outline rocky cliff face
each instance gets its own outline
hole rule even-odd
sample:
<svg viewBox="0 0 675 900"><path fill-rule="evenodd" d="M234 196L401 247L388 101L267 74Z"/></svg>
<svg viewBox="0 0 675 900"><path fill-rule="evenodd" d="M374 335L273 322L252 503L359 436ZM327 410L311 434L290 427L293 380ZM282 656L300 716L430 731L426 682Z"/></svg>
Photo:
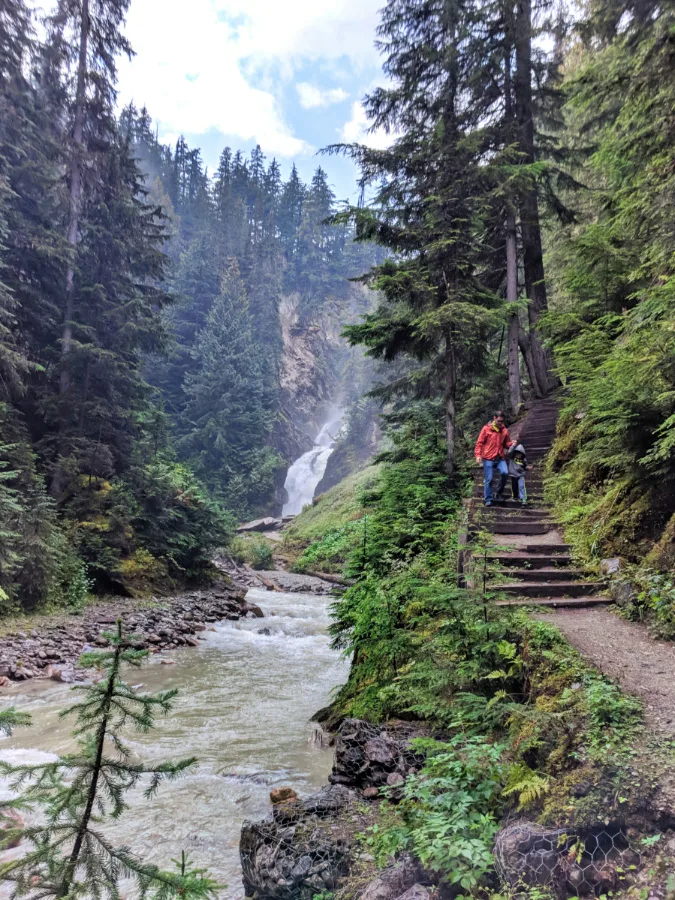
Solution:
<svg viewBox="0 0 675 900"><path fill-rule="evenodd" d="M353 383L353 368L349 362L360 352L349 348L342 335L343 326L359 320L370 307L373 293L361 285L351 285L346 299L326 300L315 320L306 323L300 320L300 296L296 293L285 295L282 300L280 311L284 348L281 373L282 409L274 437L275 447L289 463L311 448L330 408L353 399L360 386Z"/></svg>

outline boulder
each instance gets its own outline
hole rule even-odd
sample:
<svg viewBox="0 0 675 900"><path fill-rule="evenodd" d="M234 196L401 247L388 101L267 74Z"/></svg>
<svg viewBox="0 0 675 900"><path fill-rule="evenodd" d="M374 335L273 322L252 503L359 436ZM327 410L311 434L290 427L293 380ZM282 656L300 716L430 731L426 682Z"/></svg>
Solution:
<svg viewBox="0 0 675 900"><path fill-rule="evenodd" d="M625 566L625 561L620 557L611 558L601 559L599 569L601 575L609 576L618 574Z"/></svg>
<svg viewBox="0 0 675 900"><path fill-rule="evenodd" d="M264 613L260 607L255 604L249 603L243 604L242 611L246 616L250 615L255 618L264 618Z"/></svg>
<svg viewBox="0 0 675 900"><path fill-rule="evenodd" d="M637 590L630 582L616 579L610 583L609 592L612 598L618 606L623 607L629 606L635 603L637 599Z"/></svg>
<svg viewBox="0 0 675 900"><path fill-rule="evenodd" d="M419 864L408 854L403 854L397 861L383 869L377 878L368 883L360 895L359 900L395 900L406 895L422 877L422 872ZM416 897L409 900L417 900ZM419 900L425 900L422 896Z"/></svg>
<svg viewBox="0 0 675 900"><path fill-rule="evenodd" d="M241 525L237 528L237 533L241 533L262 532L276 530L282 526L282 520L278 518L268 517L262 518L248 522Z"/></svg>
<svg viewBox="0 0 675 900"><path fill-rule="evenodd" d="M415 884L397 899L399 900L430 900L431 894L429 889L421 884Z"/></svg>
<svg viewBox="0 0 675 900"><path fill-rule="evenodd" d="M298 800L298 795L291 787L279 787L273 789L270 793L270 799L273 805L275 804Z"/></svg>
<svg viewBox="0 0 675 900"><path fill-rule="evenodd" d="M259 822L244 821L240 841L240 855L246 896L254 896L260 900L313 900L313 895L334 890L340 877L347 873L350 863L350 837L347 830L348 815L344 815L349 806L356 815L357 794L340 785L331 785L305 800L287 801L275 804L274 815Z"/></svg>

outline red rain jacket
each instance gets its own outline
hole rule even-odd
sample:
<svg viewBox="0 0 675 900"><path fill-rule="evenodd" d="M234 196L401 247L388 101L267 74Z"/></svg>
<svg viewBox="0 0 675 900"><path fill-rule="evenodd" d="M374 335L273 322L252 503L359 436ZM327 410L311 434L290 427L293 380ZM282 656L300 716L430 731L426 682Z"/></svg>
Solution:
<svg viewBox="0 0 675 900"><path fill-rule="evenodd" d="M509 434L506 426L496 431L491 421L482 428L475 446L475 455L476 459L483 459L492 460L505 457L505 452L511 442Z"/></svg>

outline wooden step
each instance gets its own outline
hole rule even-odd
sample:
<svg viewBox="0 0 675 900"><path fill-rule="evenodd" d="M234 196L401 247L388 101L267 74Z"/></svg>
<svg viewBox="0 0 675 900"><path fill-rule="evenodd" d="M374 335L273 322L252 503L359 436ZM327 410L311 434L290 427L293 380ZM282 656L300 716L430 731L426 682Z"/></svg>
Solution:
<svg viewBox="0 0 675 900"><path fill-rule="evenodd" d="M517 579L521 582L549 583L554 582L570 582L578 579L582 579L586 574L584 570L561 567L557 568L551 567L539 567L531 569L524 569L520 568L516 570L501 569L493 573L495 577L512 577Z"/></svg>
<svg viewBox="0 0 675 900"><path fill-rule="evenodd" d="M597 595L602 586L599 582L580 582L567 581L563 582L547 582L535 583L523 582L507 584L492 584L490 590L530 598L546 598L577 597Z"/></svg>
<svg viewBox="0 0 675 900"><path fill-rule="evenodd" d="M493 521L482 523L487 531L493 534L532 535L539 535L547 533L555 528L555 523L551 521L536 520L532 521L524 521L520 520L515 522L507 521Z"/></svg>
<svg viewBox="0 0 675 900"><path fill-rule="evenodd" d="M518 511L529 514L538 514L545 516L549 514L550 509L546 507L536 506L532 503L528 502L525 506L518 499L509 498L494 505L491 509L502 511Z"/></svg>
<svg viewBox="0 0 675 900"><path fill-rule="evenodd" d="M528 544L523 548L518 548L522 551L532 554L562 554L567 553L572 549L571 545L564 543L543 544L534 543Z"/></svg>
<svg viewBox="0 0 675 900"><path fill-rule="evenodd" d="M568 554L552 555L536 554L532 554L517 552L509 553L505 552L500 554L489 555L487 559L489 563L497 564L508 567L521 567L526 565L531 569L556 567L557 566L564 567L572 564L572 557ZM477 555L474 559L477 565L480 565L481 558Z"/></svg>
<svg viewBox="0 0 675 900"><path fill-rule="evenodd" d="M546 598L535 600L509 600L497 601L495 605L501 607L543 607L555 609L560 608L585 608L609 605L613 604L614 600L608 596L584 596L586 597Z"/></svg>
<svg viewBox="0 0 675 900"><path fill-rule="evenodd" d="M510 500L506 501L493 501L492 507L484 507L479 511L481 516L489 520L495 518L505 521L511 521L518 517L524 517L528 519L534 518L544 520L550 519L550 509L542 507L538 507L527 505L523 506L519 501Z"/></svg>

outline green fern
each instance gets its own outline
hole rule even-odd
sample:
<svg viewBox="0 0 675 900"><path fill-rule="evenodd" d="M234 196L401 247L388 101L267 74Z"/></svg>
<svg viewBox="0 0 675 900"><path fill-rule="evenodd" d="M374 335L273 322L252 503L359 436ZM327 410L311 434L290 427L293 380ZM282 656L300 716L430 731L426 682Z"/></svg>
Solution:
<svg viewBox="0 0 675 900"><path fill-rule="evenodd" d="M507 781L503 793L506 796L518 794L519 809L524 809L532 803L540 799L551 789L551 778L541 775L522 763L517 763L508 768Z"/></svg>

